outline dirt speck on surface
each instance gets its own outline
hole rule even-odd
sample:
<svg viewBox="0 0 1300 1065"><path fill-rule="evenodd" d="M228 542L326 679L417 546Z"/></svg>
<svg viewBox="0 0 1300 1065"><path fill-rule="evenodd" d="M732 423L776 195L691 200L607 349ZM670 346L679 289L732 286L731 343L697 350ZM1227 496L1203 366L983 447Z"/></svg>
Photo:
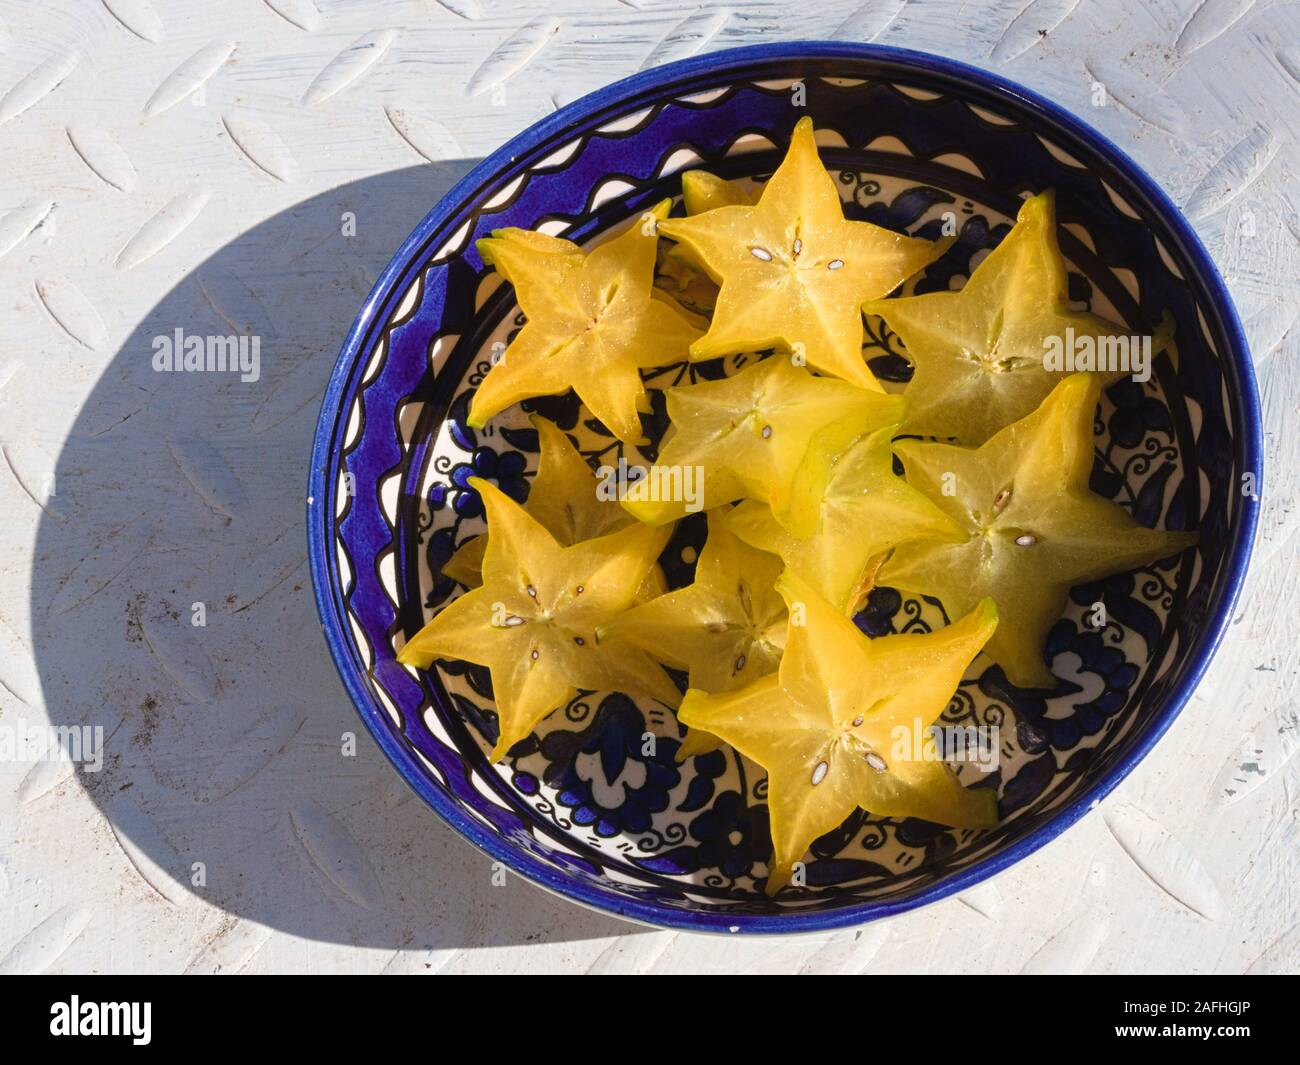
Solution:
<svg viewBox="0 0 1300 1065"><path fill-rule="evenodd" d="M137 594L133 599L129 599L126 604L126 628L125 637L128 643L139 644L144 641L142 626L142 619L145 602L145 595Z"/></svg>
<svg viewBox="0 0 1300 1065"><path fill-rule="evenodd" d="M147 747L151 745L156 731L160 723L162 713L160 703L154 695L150 694L144 698L139 707L141 714L141 725L132 738L132 744L141 747Z"/></svg>

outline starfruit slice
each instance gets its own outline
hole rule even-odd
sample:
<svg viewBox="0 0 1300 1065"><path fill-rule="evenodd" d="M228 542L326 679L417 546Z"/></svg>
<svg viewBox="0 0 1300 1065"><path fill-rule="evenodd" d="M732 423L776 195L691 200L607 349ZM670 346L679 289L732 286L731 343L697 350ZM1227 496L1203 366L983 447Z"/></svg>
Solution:
<svg viewBox="0 0 1300 1065"><path fill-rule="evenodd" d="M491 758L498 761L545 717L581 690L612 690L650 697L675 707L681 695L663 669L642 650L616 637L597 639L597 628L629 608L672 530L638 524L570 546L563 546L535 519L488 481L472 477L469 483L480 493L486 511L489 535L482 566L483 583L445 606L396 656L401 663L426 669L435 659L460 659L489 668L501 730Z"/></svg>
<svg viewBox="0 0 1300 1065"><path fill-rule="evenodd" d="M871 388L880 388L864 361L862 302L882 297L940 256L951 241L934 242L899 234L868 223L845 220L835 181L821 164L810 118L798 122L786 157L765 186L756 206L727 205L690 217L665 219L659 231L683 244L721 287L709 331L690 346L691 359L705 359L774 347L796 354L817 370Z"/></svg>
<svg viewBox="0 0 1300 1065"><path fill-rule="evenodd" d="M1101 353L1115 350L1108 362L1118 362L1121 351L1143 341L1123 336L1129 331L1094 314L1069 309L1066 268L1057 243L1053 194L1046 192L1025 201L1010 232L979 265L961 290L869 302L864 309L881 317L902 340L915 373L905 393L910 401L903 433L952 439L968 446L978 446L1002 428L1033 412L1062 377L1061 370L1049 356L1086 345ZM1105 384L1113 383L1127 371L1118 370L1101 374ZM1128 366L1137 371L1129 351Z"/></svg>
<svg viewBox="0 0 1300 1065"><path fill-rule="evenodd" d="M791 881L795 865L816 839L837 827L859 806L877 816L918 818L955 827L989 827L997 822L996 793L990 788L965 789L924 738L948 704L966 669L998 626L997 609L989 599L981 602L967 616L932 633L893 635L868 640L846 616L788 571L776 585L788 603L791 621L779 673L735 692L715 696L690 689L679 708L679 719L693 728L711 731L767 770L770 823L775 851L765 889L771 896Z"/></svg>
<svg viewBox="0 0 1300 1065"><path fill-rule="evenodd" d="M616 501L602 498L598 492L598 477L564 432L551 422L534 414L529 419L538 433L540 453L537 473L532 482L524 510L535 519L563 546L568 546L624 528L635 520ZM487 540L487 534L479 534L461 544L442 568L442 574L470 588L481 584L481 567ZM667 590L662 571L657 564L652 567L638 592L638 601L649 599Z"/></svg>
<svg viewBox="0 0 1300 1065"><path fill-rule="evenodd" d="M646 650L658 660L679 669L689 670L689 687L712 693L731 691L776 670L786 638L786 605L773 586L783 567L779 558L744 544L727 530L725 509L708 514L708 539L699 556L693 583L629 610L597 630L601 638L613 634ZM679 759L718 748L722 742L692 733L679 752Z"/></svg>
<svg viewBox="0 0 1300 1065"><path fill-rule="evenodd" d="M960 544L969 537L966 531L925 496L894 473L891 444L896 423L860 435L839 448L832 433L814 440L795 478L794 499L802 503L815 499L815 532L806 538L798 538L773 517L769 507L754 501L743 502L728 517L728 527L747 544L782 557L787 567L839 610L846 613L855 606L872 562L879 554L908 541L933 539Z"/></svg>
<svg viewBox="0 0 1300 1065"><path fill-rule="evenodd" d="M739 182L726 180L702 169L685 172L682 178L683 204L688 215L697 215L723 206L755 206L759 195Z"/></svg>
<svg viewBox="0 0 1300 1065"><path fill-rule="evenodd" d="M898 423L905 402L899 397L866 390L844 381L814 375L776 354L726 378L667 389L667 411L672 425L651 474L628 490L622 504L641 521L654 524L677 519L690 509L711 509L744 497L768 503L779 521L787 522L798 535L810 534L815 513L806 505L791 513L793 478L813 438L848 439L876 426ZM682 485L703 486L695 499L673 498L663 485L677 483L655 470L676 474ZM808 483L803 490L818 496L823 485Z"/></svg>
<svg viewBox="0 0 1300 1065"><path fill-rule="evenodd" d="M585 253L569 241L521 230L506 228L477 243L483 258L513 284L527 322L483 380L471 400L468 423L479 429L492 417L522 399L574 390L589 410L617 437L632 444L645 439L638 412L650 410L639 369L680 361L700 332L687 316L668 300L652 298L657 238L655 223L666 215L671 203L665 200L614 238Z"/></svg>
<svg viewBox="0 0 1300 1065"><path fill-rule="evenodd" d="M1122 507L1088 491L1093 452L1093 418L1103 380L1096 374L1074 374L1061 381L1036 411L995 434L978 449L904 439L895 445L909 480L971 535L966 543L917 542L901 545L881 570L878 583L939 599L950 617L962 614L985 595L995 600L1003 621L986 649L1014 685L1049 689L1057 684L1044 661L1043 648L1049 629L1062 616L1069 587L1164 559L1196 543L1196 533L1155 531L1139 524Z"/></svg>

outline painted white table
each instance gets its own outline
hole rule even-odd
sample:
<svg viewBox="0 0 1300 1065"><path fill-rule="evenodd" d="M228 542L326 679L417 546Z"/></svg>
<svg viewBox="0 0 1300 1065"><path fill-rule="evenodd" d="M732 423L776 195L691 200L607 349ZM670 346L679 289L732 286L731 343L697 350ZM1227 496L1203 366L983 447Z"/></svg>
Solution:
<svg viewBox="0 0 1300 1065"><path fill-rule="evenodd" d="M701 4L670 0L44 0L0 0L0 444L0 723L10 736L48 724L102 726L106 742L102 771L78 776L67 763L0 760L0 969L62 971L1018 971L1294 971L1300 967L1300 852L1296 621L1300 374L1296 374L1300 205L1295 148L1300 107L1300 6L1235 0L929 2L894 0ZM723 941L634 928L561 902L514 878L493 888L487 860L440 825L362 734L351 755L343 737L359 727L322 645L306 572L300 504L317 400L353 311L402 237L470 163L554 107L634 70L706 49L796 37L871 40L935 51L1007 73L1082 114L1136 157L1186 208L1229 280L1253 344L1264 400L1269 471L1252 583L1210 674L1167 738L1111 799L1063 838L988 886L892 922L819 940ZM178 328L201 334L251 329L263 338L258 382L151 372L152 340Z"/></svg>

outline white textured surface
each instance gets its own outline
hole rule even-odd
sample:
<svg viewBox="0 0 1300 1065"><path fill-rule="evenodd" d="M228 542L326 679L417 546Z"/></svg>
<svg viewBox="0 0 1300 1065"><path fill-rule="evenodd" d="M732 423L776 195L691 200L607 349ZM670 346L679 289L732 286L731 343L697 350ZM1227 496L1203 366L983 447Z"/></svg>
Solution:
<svg viewBox="0 0 1300 1065"><path fill-rule="evenodd" d="M0 3L0 448L0 724L99 723L109 735L105 771L92 779L48 763L0 763L0 971L980 971L1297 971L1300 955L1298 553L1300 187L1295 149L1300 95L1300 6L1245 0L1050 0L950 3L898 0L697 4L666 0L47 0ZM1268 478L1251 585L1208 678L1166 738L1116 794L1067 835L989 885L889 923L823 939L724 941L633 928L552 898L514 878L494 888L488 861L453 835L408 790L364 734L347 758L340 738L359 727L321 642L304 564L301 494L317 401L343 332L378 271L412 225L469 164L557 105L635 70L711 48L797 37L870 40L934 51L1007 73L1078 112L1124 147L1183 204L1229 280L1254 348L1266 419ZM229 384L148 374L151 337L179 327L198 334L252 329L263 337L261 381ZM1110 104L1092 107L1093 81L1105 83ZM194 602L206 604L207 627L189 625ZM339 231L346 211L356 213L356 236ZM193 862L204 863L206 885L191 885Z"/></svg>

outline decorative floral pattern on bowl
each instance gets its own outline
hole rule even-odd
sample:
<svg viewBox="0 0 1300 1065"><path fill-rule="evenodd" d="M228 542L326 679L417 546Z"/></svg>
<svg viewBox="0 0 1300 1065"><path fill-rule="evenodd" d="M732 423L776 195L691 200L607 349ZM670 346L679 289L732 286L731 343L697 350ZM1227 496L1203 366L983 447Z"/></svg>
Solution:
<svg viewBox="0 0 1300 1065"><path fill-rule="evenodd" d="M409 781L456 829L523 874L570 897L639 920L703 930L793 932L854 924L942 897L1010 864L1067 827L1135 765L1176 714L1209 659L1242 578L1254 526L1260 457L1254 383L1235 314L1201 247L1158 188L1097 135L1032 95L958 64L883 48L813 44L746 49L674 64L615 85L548 118L483 163L422 223L386 271L344 347L322 409L313 462L309 519L313 573L330 648L367 725ZM929 238L956 231L957 243L908 288L920 292L958 287L1012 223L1020 196L1055 187L1073 301L1146 333L1168 309L1176 320L1176 362L1162 356L1147 384L1126 380L1108 390L1098 416L1093 488L1152 526L1200 529L1200 546L1160 565L1077 588L1048 645L1058 690L1016 689L985 657L977 660L944 715L944 724L991 728L1002 824L984 833L859 815L814 844L805 886L769 901L760 891L770 851L763 771L728 749L675 763L682 732L670 710L611 692L581 693L494 767L485 760L497 733L488 671L462 662L408 671L393 654L457 588L438 574L456 546L482 530L482 506L468 478L485 477L518 501L526 499L539 445L525 414L537 411L567 431L594 466L654 460L654 444L638 452L617 441L569 395L527 401L475 433L464 422L469 398L494 356L523 323L511 290L479 260L473 240L499 227L520 226L587 243L679 188L681 171L695 167L760 184L800 116L810 114L849 215ZM869 634L929 630L945 622L938 604L877 587L856 621ZM670 588L689 583L705 531L702 514L681 521L660 562ZM879 376L901 388L909 369L883 322L868 321L867 355ZM652 370L650 389L731 373L745 358ZM667 427L661 393L652 392L651 441ZM969 784L987 769L968 760L955 766Z"/></svg>

